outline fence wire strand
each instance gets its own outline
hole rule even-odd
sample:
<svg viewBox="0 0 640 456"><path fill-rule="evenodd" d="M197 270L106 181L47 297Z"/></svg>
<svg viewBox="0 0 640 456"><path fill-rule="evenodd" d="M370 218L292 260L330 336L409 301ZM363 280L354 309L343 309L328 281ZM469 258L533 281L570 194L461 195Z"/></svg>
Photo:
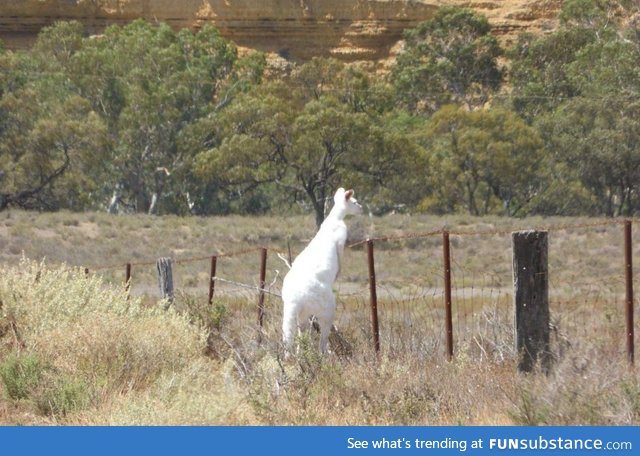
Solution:
<svg viewBox="0 0 640 456"><path fill-rule="evenodd" d="M366 238L346 245L352 252L337 284L337 306L336 325L352 340L367 346L372 338L369 320L367 273L364 251L358 248L371 241L382 245L376 252L377 287L381 346L391 352L401 351L422 354L442 350L444 338L444 291L441 253L432 254L401 243L407 240L434 238L446 232L451 236L452 303L455 351L468 350L481 358L496 357L503 359L513 355L513 295L510 253L511 234L519 229L486 229L470 230L442 228L437 230ZM563 249L572 248L578 259L575 264L567 264L567 258L559 258L552 240L549 256L549 285L552 333L557 343L574 344L593 335L594 328L601 328L598 337L607 339L606 344L615 345L622 336L616 328L623 326L624 314L619 304L624 288L623 271L598 271L598 252L589 252L587 236L596 230L599 236L615 236L607 228L622 225L624 220L611 220L574 224L561 224L536 227L539 232L577 231L580 235L574 240L564 241ZM203 268L200 274L216 284L216 296L233 296L239 290L249 293L263 293L269 297L265 304L268 332L277 338L277 321L281 318L280 285L285 274L271 264L267 286L261 287L247 282L245 274L240 278L217 274L213 278ZM174 259L173 264L182 265L209 260L213 257L233 259L267 249L270 258L288 256L282 250L271 246L257 246L218 254ZM494 251L493 255L482 255L475 246L481 241L490 242ZM124 268L123 264L91 268L91 272L102 272ZM155 266L156 261L135 261L128 264L135 268ZM251 269L257 282L258 258L248 267L246 260L240 265ZM409 268L420 273L409 279L397 271ZM611 253L619 251L622 265L622 251L611 238ZM401 250L384 245L396 243ZM620 343L614 351L622 351L624 344ZM224 268L225 264L218 263L218 268ZM583 275L584 270L593 275Z"/></svg>

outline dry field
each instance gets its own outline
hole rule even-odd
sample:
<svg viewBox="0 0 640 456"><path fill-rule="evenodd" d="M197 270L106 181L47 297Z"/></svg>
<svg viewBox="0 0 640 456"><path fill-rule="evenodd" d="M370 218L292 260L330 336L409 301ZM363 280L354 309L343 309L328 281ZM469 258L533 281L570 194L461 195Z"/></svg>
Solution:
<svg viewBox="0 0 640 456"><path fill-rule="evenodd" d="M274 425L385 425L640 424L640 376L626 364L624 338L622 225L610 220L551 218L514 219L393 215L381 218L360 217L350 220L352 243L367 237L393 237L375 242L382 350L378 357L372 352L369 319L366 253L361 245L347 249L336 291L339 297L338 324L342 339L334 344L335 355L317 357L313 336L302 338L299 356L286 362L281 359L278 330L280 315L279 289L286 266L274 253L296 254L314 233L312 217L263 217L185 218L62 213L41 214L13 211L0 215L0 424L109 425L113 424ZM510 230L546 228L550 231L550 288L555 364L550 374L516 374L512 323ZM428 234L444 228L452 230L455 359L447 363L443 350L442 249L440 234ZM154 262L160 256L173 257L176 302L168 312L159 301ZM269 248L265 324L262 332L257 329L257 290L260 246ZM219 255L215 298L212 306L207 305L209 255ZM124 291L124 264L133 262L131 296Z"/></svg>

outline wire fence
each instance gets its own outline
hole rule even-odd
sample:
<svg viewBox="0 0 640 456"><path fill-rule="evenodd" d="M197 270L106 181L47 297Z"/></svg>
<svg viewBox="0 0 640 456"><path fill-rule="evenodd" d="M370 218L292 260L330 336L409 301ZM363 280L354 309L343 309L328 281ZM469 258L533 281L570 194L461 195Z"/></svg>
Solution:
<svg viewBox="0 0 640 456"><path fill-rule="evenodd" d="M462 354L479 358L503 359L515 357L511 231L497 230L489 224L484 230L443 229L421 233L404 233L358 240L348 244L335 290L338 304L336 324L342 338L353 350L384 351L390 354L409 353L418 357ZM604 222L536 227L549 233L549 296L551 341L556 355L584 345L617 357L633 357L633 310L636 305L631 296L631 321L629 314L625 251L622 219ZM275 344L280 338L281 307L280 288L290 260L305 247L301 244L283 249L260 246L205 256L173 259L177 288L184 295L211 305L223 303L231 308L235 319L240 319L263 340ZM125 280L131 294L160 298L154 260L94 268L91 272L103 274L111 280ZM447 268L443 250L445 240L449 247L449 264ZM185 265L190 265L190 274L180 274ZM553 236L562 230L565 236Z"/></svg>

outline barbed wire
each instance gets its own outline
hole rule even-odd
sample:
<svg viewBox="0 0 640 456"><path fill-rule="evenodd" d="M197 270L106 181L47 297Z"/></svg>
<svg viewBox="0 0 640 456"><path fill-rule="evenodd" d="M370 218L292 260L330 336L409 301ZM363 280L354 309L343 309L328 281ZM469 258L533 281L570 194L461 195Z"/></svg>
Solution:
<svg viewBox="0 0 640 456"><path fill-rule="evenodd" d="M357 247L370 241L377 242L397 241L404 240L427 238L441 235L446 232L453 236L486 236L509 235L515 231L522 230L513 228L509 229L481 230L470 231L464 230L451 230L444 227L439 229L425 232L410 233L399 235L392 235L371 237L354 242L348 245L349 248ZM607 226L619 225L623 224L625 220L632 220L630 219L616 219L604 221L575 224L548 225L530 229L530 230L554 232L555 231L563 231L571 229L589 228Z"/></svg>
<svg viewBox="0 0 640 456"><path fill-rule="evenodd" d="M365 238L348 244L346 248L354 248L370 242L390 242L417 239L423 239L441 235L446 232L453 236L463 237L468 236L492 236L509 235L515 231L521 231L517 228L485 230L459 230L443 227L438 229L425 232L418 232L395 235L375 236ZM259 251L265 249L279 255L287 255L287 253L275 248L267 246L258 246L229 252L222 252L210 255L172 259L175 264L182 264L208 260L214 257L220 258L229 257L235 257ZM634 219L613 219L611 220L583 223L551 225L541 226L537 228L530 228L530 230L546 231L550 232L574 229L602 227L620 225L626 221ZM143 260L90 268L91 271L103 271L119 269L127 265L134 267L156 265L156 260Z"/></svg>
<svg viewBox="0 0 640 456"><path fill-rule="evenodd" d="M214 256L218 258L231 257L239 256L250 253L259 251L267 247L252 247L245 249L231 252L214 254L206 256L191 257L176 259L172 259L173 263L180 264L209 260ZM147 260L149 261L128 262L126 263L114 264L102 267L88 268L93 271L101 271L117 269L127 265L134 266L152 266L156 265L156 261Z"/></svg>
<svg viewBox="0 0 640 456"><path fill-rule="evenodd" d="M513 315L511 279L508 272L488 270L454 255L451 264L453 280L451 284L452 305L451 309L455 351L473 348L484 356L513 356ZM379 278L377 285L377 311L381 322L380 331L384 346L391 351L410 351L422 353L441 349L443 334L445 288L441 287L440 280L406 280L394 276L392 267L391 275ZM579 342L596 327L602 330L599 344L607 349L615 350L622 314L611 307L611 303L620 301L623 287L622 279L602 276L602 272L596 276L580 277L578 281L571 277L566 281L549 280L549 294L555 343ZM391 242L440 236L445 232L457 237L488 236L506 236L518 231L558 231L616 227L634 218L622 218L572 223L541 224L526 230L517 225L510 229L503 228L467 229L444 227L433 230L367 238L351 243L348 247L357 247L369 241ZM369 285L362 285L366 279L359 273L342 291L339 285L336 290L336 301L341 310L336 323L355 344L370 345L368 319ZM282 277L276 268L268 282L261 278L260 287L234 276L235 271L229 270L230 276L210 275L207 279L222 286L215 291L217 297L242 296L249 302L254 293L282 298L278 280ZM271 246L261 245L233 251L221 252L216 255L179 258L173 261L178 264L209 260L213 257L234 257L253 253L265 249L273 254L281 251ZM265 304L269 316L268 330L273 332L277 304L280 300L267 297ZM128 263L136 266L156 264L150 260ZM427 276L440 275L440 269L428 268ZM603 235L610 236L613 230L598 230ZM245 307L237 306L233 312L244 312ZM499 258L490 261L504 261Z"/></svg>

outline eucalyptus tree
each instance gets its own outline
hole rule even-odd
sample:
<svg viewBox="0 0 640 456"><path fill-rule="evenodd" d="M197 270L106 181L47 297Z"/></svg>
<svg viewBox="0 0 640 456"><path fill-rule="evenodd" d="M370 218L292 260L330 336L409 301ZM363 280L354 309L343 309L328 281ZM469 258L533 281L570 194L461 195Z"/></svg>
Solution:
<svg viewBox="0 0 640 456"><path fill-rule="evenodd" d="M617 39L619 35L621 17L630 16L630 10L627 15L622 4L627 2L614 2L599 0L567 0L563 4L560 16L560 25L558 29L550 33L542 35L524 34L520 36L517 43L508 53L512 63L509 77L512 84L513 108L531 122L538 116L551 111L567 100L585 93L583 88L569 72L571 66L588 47ZM585 68L585 75L590 74L591 68ZM593 64L598 64L594 59Z"/></svg>
<svg viewBox="0 0 640 456"><path fill-rule="evenodd" d="M104 125L88 103L75 93L65 74L67 63L80 46L81 37L75 24L63 24L43 31L31 52L20 52L0 51L0 210L12 206L30 209L57 209L63 207L74 209L83 209L91 206L90 195L99 176L94 167L94 162L104 159L105 132Z"/></svg>
<svg viewBox="0 0 640 456"><path fill-rule="evenodd" d="M625 35L595 42L581 50L567 70L569 79L579 90L580 94L564 102L553 111L540 119L538 124L546 139L550 153L558 161L572 165L569 169L574 179L578 179L596 198L598 211L609 216L622 215L631 215L640 209L640 70L637 63L640 58L640 43L634 30L629 30Z"/></svg>
<svg viewBox="0 0 640 456"><path fill-rule="evenodd" d="M432 19L424 22L404 33L405 46L390 74L390 81L394 85L398 102L411 111L430 114L447 104L460 103L471 109L483 106L501 85L504 71L497 62L502 53L496 37L491 34L491 27L486 17L467 9L452 7L441 7Z"/></svg>
<svg viewBox="0 0 640 456"><path fill-rule="evenodd" d="M524 210L529 202L537 196L544 187L542 162L543 142L535 129L526 125L515 113L502 109L478 110L472 112L454 105L447 105L433 115L424 134L425 149L433 190L436 196L435 209L451 212L463 209L474 215L485 215L491 213L504 213L516 216Z"/></svg>
<svg viewBox="0 0 640 456"><path fill-rule="evenodd" d="M398 143L407 140L393 135L382 120L380 100L387 100L386 90L375 85L365 73L331 59L316 59L295 69L288 80L270 81L239 97L217 117L219 143L199 154L196 168L202 179L223 182L227 186L248 190L270 183L277 185L293 201L298 201L311 206L318 227L324 218L326 203L336 187L354 182L373 182L384 183L404 158L398 154ZM405 148L405 156L412 153L411 148Z"/></svg>
<svg viewBox="0 0 640 456"><path fill-rule="evenodd" d="M108 126L111 158L106 164L111 178L106 184L105 193L117 186L121 189L123 201L136 211L158 211L157 203L166 212L184 212L188 206L190 194L193 190L191 173L193 150L186 146L194 125L224 105L253 78L259 77L261 70L260 58L250 57L255 65L240 65L235 46L223 39L215 28L206 26L196 32L184 29L176 33L166 24L155 25L139 20L123 27L110 26L102 36L85 41L81 50L75 54L71 63L73 81L82 96L89 100Z"/></svg>

